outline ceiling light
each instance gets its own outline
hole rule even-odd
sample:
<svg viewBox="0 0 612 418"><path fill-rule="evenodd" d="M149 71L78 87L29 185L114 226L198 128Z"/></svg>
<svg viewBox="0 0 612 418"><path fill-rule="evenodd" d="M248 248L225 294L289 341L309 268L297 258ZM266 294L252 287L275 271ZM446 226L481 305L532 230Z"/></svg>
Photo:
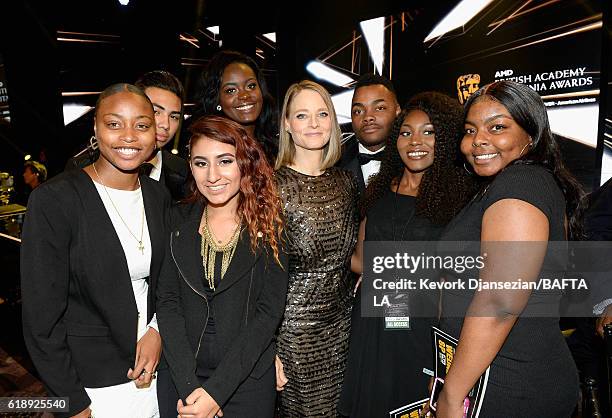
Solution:
<svg viewBox="0 0 612 418"><path fill-rule="evenodd" d="M338 94L332 96L332 100L337 117L338 123L341 124L351 123L351 110L352 100L354 89L351 89Z"/></svg>
<svg viewBox="0 0 612 418"><path fill-rule="evenodd" d="M474 17L495 0L463 0L448 13L434 28L425 39L424 42L426 42L438 38L451 31L465 25Z"/></svg>
<svg viewBox="0 0 612 418"><path fill-rule="evenodd" d="M384 46L385 18L381 17L360 22L360 26L368 47L370 55L379 74L382 75L382 71L384 60Z"/></svg>
<svg viewBox="0 0 612 418"><path fill-rule="evenodd" d="M128 5L130 0L119 0L119 3L124 6Z"/></svg>
<svg viewBox="0 0 612 418"><path fill-rule="evenodd" d="M276 34L275 32L271 32L269 33L263 34L263 38L264 37L271 41L271 42L276 43Z"/></svg>
<svg viewBox="0 0 612 418"><path fill-rule="evenodd" d="M62 107L63 109L64 125L66 126L72 122L78 119L82 116L94 108L91 106L87 106L75 104L67 104Z"/></svg>
<svg viewBox="0 0 612 418"><path fill-rule="evenodd" d="M327 81L338 86L343 86L353 81L353 79L319 61L312 61L307 64L306 69L310 73L317 78L321 80Z"/></svg>

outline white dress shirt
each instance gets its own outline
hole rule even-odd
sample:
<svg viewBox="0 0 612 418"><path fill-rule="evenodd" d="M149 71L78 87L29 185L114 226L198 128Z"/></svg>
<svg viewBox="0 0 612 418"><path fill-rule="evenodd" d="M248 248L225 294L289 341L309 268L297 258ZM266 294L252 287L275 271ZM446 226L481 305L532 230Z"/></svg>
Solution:
<svg viewBox="0 0 612 418"><path fill-rule="evenodd" d="M162 153L161 149L160 149L152 160L149 161L153 166L149 175L149 177L157 181L160 181L161 174L162 168Z"/></svg>
<svg viewBox="0 0 612 418"><path fill-rule="evenodd" d="M366 164L361 165L361 169L366 187L368 184L371 176L376 175L380 169L381 165L381 161L371 161ZM370 154L376 154L384 152L384 147L377 151L373 152L369 150L364 146L360 142L358 145L359 149L359 153Z"/></svg>

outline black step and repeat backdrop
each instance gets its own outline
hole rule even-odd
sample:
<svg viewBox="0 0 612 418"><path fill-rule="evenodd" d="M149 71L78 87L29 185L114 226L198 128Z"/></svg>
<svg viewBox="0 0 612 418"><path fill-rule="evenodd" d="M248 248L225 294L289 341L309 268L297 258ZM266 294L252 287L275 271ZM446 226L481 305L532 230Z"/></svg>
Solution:
<svg viewBox="0 0 612 418"><path fill-rule="evenodd" d="M552 130L558 137L566 163L587 189L591 189L599 180L597 152L602 49L602 18L601 1L503 1L481 2L486 5L458 28L454 28L442 19L429 32L423 42L423 51L431 70L428 77L436 88L457 96L460 103L479 87L494 81L508 79L527 84L541 95L547 107ZM395 74L399 83L413 82L409 67ZM426 77L427 71L418 71L419 78ZM394 61L402 58L393 56ZM474 6L478 0L470 2Z"/></svg>
<svg viewBox="0 0 612 418"><path fill-rule="evenodd" d="M356 22L354 32L330 43L330 49L323 51L316 59L354 79L364 72L375 71L391 78L403 103L417 92L429 90L441 91L455 97L461 103L480 87L497 80L509 79L528 85L541 95L547 107L552 129L559 139L567 165L589 191L612 175L612 163L606 163L606 159L612 160L609 147L605 150L603 165L598 161L597 148L603 144L603 132L598 136L602 57L603 15L603 2L598 0L464 0L444 2L407 2L405 10L380 18L377 35L375 19ZM338 87L328 82L329 88L339 96L351 88L351 82ZM381 41L383 50L381 64L380 45Z"/></svg>

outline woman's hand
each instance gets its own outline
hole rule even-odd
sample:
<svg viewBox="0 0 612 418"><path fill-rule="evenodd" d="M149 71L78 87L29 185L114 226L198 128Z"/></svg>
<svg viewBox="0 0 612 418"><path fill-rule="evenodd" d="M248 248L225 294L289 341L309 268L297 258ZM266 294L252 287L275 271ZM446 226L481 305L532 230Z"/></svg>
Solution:
<svg viewBox="0 0 612 418"><path fill-rule="evenodd" d="M87 418L91 417L92 412L89 406L86 409L77 414L72 416L71 418Z"/></svg>
<svg viewBox="0 0 612 418"><path fill-rule="evenodd" d="M149 328L143 337L137 342L136 353L134 368L128 370L127 377L133 380L138 388L144 388L149 387L159 361L161 353L161 338L158 332L153 328Z"/></svg>
<svg viewBox="0 0 612 418"><path fill-rule="evenodd" d="M436 409L435 418L464 418L464 407L463 403L465 398L459 399L453 399L447 395L447 392L443 389L436 403Z"/></svg>
<svg viewBox="0 0 612 418"><path fill-rule="evenodd" d="M284 390L284 387L288 381L288 380L285 375L282 362L281 361L277 354L275 357L276 379L276 391L280 391Z"/></svg>
<svg viewBox="0 0 612 418"><path fill-rule="evenodd" d="M177 405L177 410L180 418L209 418L222 417L223 413L216 401L201 387L194 390L186 399L187 405L184 405L181 399L178 400Z"/></svg>

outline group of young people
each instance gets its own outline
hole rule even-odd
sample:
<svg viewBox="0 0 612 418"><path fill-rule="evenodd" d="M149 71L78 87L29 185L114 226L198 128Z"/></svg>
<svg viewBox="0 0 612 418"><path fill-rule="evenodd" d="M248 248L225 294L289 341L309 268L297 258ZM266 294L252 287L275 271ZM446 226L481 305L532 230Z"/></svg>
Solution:
<svg viewBox="0 0 612 418"><path fill-rule="evenodd" d="M366 74L355 85L352 106L353 139L343 144L332 100L325 88L311 80L293 84L286 93L278 116L258 65L247 55L224 50L212 59L203 75L198 109L187 122L190 135L187 162L162 149L177 133L183 113L181 83L168 72L153 71L132 84L114 84L101 93L96 105L94 131L100 153L38 187L31 195L23 231L21 262L24 337L33 361L51 396L68 396L70 417L312 417L316 416L385 417L391 410L428 395L429 376L422 372L433 364L430 340L431 325L436 324L460 341L437 406L437 418L463 417L463 399L489 364L492 369L481 417L569 417L578 399L577 372L554 318L530 319L519 317L534 295L527 291L508 297L478 293L465 303L487 304L494 316L446 317L444 304L466 295L443 295L440 318L412 318L409 329L385 330L383 318L365 318L361 313L359 277L363 270L363 241L481 241L490 258L503 257L485 246L492 241L556 241L576 238L581 232L581 188L564 167L540 97L528 87L512 82L497 82L481 88L463 107L448 96L432 92L418 93L401 108L390 80ZM544 259L518 265L523 280L537 280Z"/></svg>

